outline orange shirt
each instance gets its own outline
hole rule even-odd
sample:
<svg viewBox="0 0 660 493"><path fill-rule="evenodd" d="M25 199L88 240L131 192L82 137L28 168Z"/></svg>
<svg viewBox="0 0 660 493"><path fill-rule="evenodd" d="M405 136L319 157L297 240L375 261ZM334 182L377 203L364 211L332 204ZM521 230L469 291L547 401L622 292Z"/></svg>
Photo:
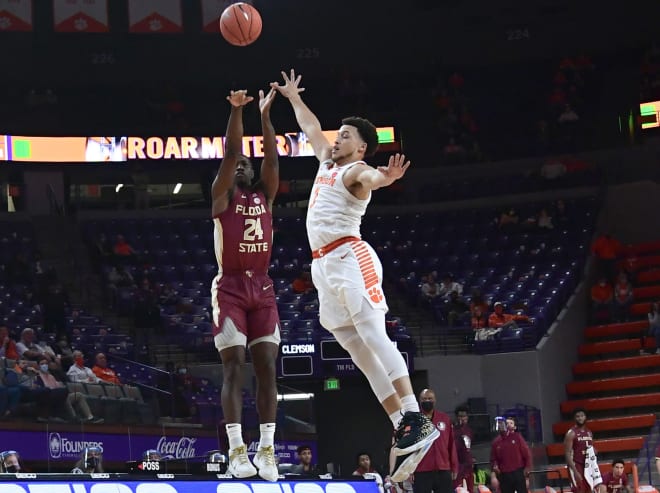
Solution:
<svg viewBox="0 0 660 493"><path fill-rule="evenodd" d="M505 313L499 315L494 312L489 316L488 323L488 327L499 327L511 321L528 321L529 317L522 315L516 315Z"/></svg>
<svg viewBox="0 0 660 493"><path fill-rule="evenodd" d="M618 255L622 248L621 243L617 240L613 238L606 238L605 236L601 236L595 240L591 248L591 252L596 256L601 259L615 259Z"/></svg>
<svg viewBox="0 0 660 493"><path fill-rule="evenodd" d="M599 284L595 284L591 289L591 294L592 300L600 303L604 303L610 301L613 296L613 289L611 285L607 284L604 287Z"/></svg>
<svg viewBox="0 0 660 493"><path fill-rule="evenodd" d="M100 379L105 382L114 384L121 385L121 382L115 372L110 368L102 368L96 364L92 369L93 373Z"/></svg>

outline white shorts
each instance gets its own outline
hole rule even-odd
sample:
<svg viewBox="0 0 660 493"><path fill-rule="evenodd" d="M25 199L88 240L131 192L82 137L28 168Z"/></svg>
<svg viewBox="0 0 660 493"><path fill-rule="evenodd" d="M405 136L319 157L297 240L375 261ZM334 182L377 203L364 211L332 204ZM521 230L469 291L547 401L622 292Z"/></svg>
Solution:
<svg viewBox="0 0 660 493"><path fill-rule="evenodd" d="M382 266L378 257L372 247L364 241L354 241L342 245L320 258L313 260L311 270L313 282L318 291L320 318L321 325L329 331L339 327L354 326L353 318L362 308L362 300L366 299L373 308L387 312L388 308L382 288Z"/></svg>

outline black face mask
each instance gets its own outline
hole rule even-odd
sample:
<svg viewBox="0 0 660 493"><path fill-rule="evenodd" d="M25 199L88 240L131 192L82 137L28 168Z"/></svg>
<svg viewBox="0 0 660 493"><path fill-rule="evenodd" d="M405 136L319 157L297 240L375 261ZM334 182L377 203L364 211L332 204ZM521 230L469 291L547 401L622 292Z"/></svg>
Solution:
<svg viewBox="0 0 660 493"><path fill-rule="evenodd" d="M13 465L7 465L5 468L7 473L15 473L19 472L19 468L17 466L12 464Z"/></svg>
<svg viewBox="0 0 660 493"><path fill-rule="evenodd" d="M434 408L434 402L432 401L422 401L420 407L421 405L421 409L425 412L431 412Z"/></svg>

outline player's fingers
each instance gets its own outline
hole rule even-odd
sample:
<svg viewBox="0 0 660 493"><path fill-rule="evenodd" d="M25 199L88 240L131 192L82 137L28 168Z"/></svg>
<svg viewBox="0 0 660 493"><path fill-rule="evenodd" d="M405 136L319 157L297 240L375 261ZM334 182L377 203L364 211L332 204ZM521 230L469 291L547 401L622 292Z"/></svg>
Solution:
<svg viewBox="0 0 660 493"><path fill-rule="evenodd" d="M264 99L264 91L260 89L258 93L260 99ZM272 88L271 91L272 93ZM269 93L270 95L270 92Z"/></svg>
<svg viewBox="0 0 660 493"><path fill-rule="evenodd" d="M281 74L284 79L285 83L288 83L289 81L289 79L287 75L284 71L281 71Z"/></svg>
<svg viewBox="0 0 660 493"><path fill-rule="evenodd" d="M295 80L296 76L295 75L295 70L292 68L290 72L290 78L291 80Z"/></svg>
<svg viewBox="0 0 660 493"><path fill-rule="evenodd" d="M409 160L403 167L402 169L404 173L407 170L411 163Z"/></svg>

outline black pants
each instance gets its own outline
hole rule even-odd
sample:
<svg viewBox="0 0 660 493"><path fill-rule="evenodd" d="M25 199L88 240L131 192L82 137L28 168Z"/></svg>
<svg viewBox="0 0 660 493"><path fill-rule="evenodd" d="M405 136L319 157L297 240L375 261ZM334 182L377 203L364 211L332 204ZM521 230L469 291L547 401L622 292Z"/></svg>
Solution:
<svg viewBox="0 0 660 493"><path fill-rule="evenodd" d="M450 471L442 470L444 471L416 472L414 475L414 480L413 489L414 493L453 493L453 483Z"/></svg>
<svg viewBox="0 0 660 493"><path fill-rule="evenodd" d="M500 487L501 493L527 493L526 480L523 468L510 472L502 473L499 475Z"/></svg>

